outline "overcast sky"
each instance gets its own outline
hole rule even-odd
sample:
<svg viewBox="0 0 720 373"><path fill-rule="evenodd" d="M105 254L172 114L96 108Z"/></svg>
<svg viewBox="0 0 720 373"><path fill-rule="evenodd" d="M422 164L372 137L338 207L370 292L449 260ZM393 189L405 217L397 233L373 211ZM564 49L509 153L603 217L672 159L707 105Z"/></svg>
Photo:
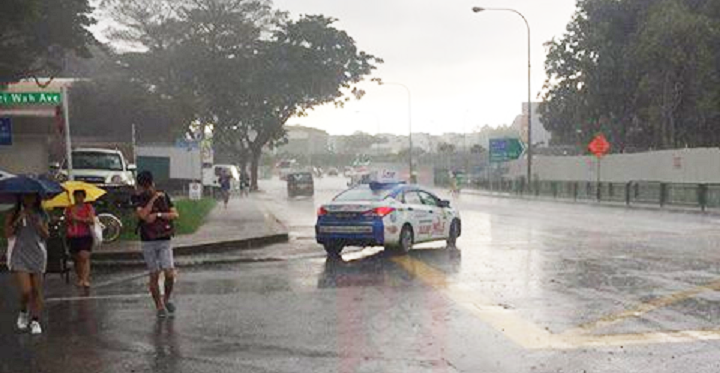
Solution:
<svg viewBox="0 0 720 373"><path fill-rule="evenodd" d="M374 75L388 82L398 82L409 86L412 92L412 109L413 132L440 133L470 131L476 126L510 124L520 112L522 102L527 101L527 48L526 29L520 16L507 12L487 12L475 14L470 11L473 6L513 8L525 14L532 28L533 98L539 93L545 80L544 66L545 52L544 43L555 37L561 37L575 9L575 0L454 0L450 1L408 0L274 0L277 7L293 14L322 14L338 18L338 27L345 30L354 38L361 49L386 60ZM361 101L353 102L343 109L324 107L317 109L307 117L292 119L289 124L300 124L324 129L332 134L348 134L359 131L403 134L407 132L407 95L401 87L363 84L368 93Z"/></svg>
<svg viewBox="0 0 720 373"><path fill-rule="evenodd" d="M386 82L402 83L410 88L412 95L412 131L439 134L450 132L471 132L474 128L487 124L494 126L511 123L521 111L521 104L527 100L527 38L525 25L520 17L510 12L495 12L471 13L472 6L512 8L524 13L532 27L533 99L537 98L546 78L544 71L545 43L553 38L561 37L575 9L575 0L274 0L275 6L297 17L301 14L324 14L338 19L337 27L347 31L356 41L359 48L385 60L374 75ZM315 109L308 117L291 119L289 123L321 128L332 134L350 134L357 131L406 134L408 130L407 95L402 87L364 83L359 86L368 92L361 101L353 101L340 110L331 105ZM93 29L98 32L107 25L105 21Z"/></svg>

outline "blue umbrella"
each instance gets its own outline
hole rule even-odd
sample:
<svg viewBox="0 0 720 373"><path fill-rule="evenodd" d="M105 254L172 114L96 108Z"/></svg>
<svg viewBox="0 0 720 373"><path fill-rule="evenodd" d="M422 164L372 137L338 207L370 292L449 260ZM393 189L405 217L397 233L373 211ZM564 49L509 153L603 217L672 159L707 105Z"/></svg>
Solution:
<svg viewBox="0 0 720 373"><path fill-rule="evenodd" d="M39 194L44 199L51 198L65 191L64 189L59 183L52 181L33 178L25 176L18 176L0 180L0 201L15 201L17 195L26 194Z"/></svg>

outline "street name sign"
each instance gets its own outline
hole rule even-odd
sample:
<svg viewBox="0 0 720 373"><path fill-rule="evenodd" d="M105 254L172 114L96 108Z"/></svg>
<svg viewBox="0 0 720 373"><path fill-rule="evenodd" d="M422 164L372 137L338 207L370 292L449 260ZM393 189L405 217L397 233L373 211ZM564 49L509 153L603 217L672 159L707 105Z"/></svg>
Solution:
<svg viewBox="0 0 720 373"><path fill-rule="evenodd" d="M61 94L56 92L38 92L34 93L22 92L17 93L9 92L0 92L0 105L58 105L62 103Z"/></svg>

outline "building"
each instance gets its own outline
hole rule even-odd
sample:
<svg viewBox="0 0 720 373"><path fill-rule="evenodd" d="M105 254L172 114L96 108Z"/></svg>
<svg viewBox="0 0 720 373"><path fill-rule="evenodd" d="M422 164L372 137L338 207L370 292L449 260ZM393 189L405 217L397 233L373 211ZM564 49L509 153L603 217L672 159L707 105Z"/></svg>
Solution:
<svg viewBox="0 0 720 373"><path fill-rule="evenodd" d="M535 146L540 147L548 147L552 137L550 132L546 130L542 121L542 117L539 113L539 103L534 102L532 105L532 141ZM522 114L516 117L512 125L520 134L523 142L528 143L528 107L527 103L522 103Z"/></svg>
<svg viewBox="0 0 720 373"><path fill-rule="evenodd" d="M300 126L290 126L286 128L287 133L288 143L280 148L280 152L291 154L304 155L311 155L326 154L330 152L330 135L325 131L313 128Z"/></svg>

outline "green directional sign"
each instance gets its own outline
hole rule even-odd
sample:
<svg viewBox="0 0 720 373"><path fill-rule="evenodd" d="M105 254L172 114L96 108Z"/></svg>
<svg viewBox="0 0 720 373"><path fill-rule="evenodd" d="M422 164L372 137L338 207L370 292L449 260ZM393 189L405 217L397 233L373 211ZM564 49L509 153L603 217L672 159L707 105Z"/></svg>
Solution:
<svg viewBox="0 0 720 373"><path fill-rule="evenodd" d="M490 139L490 162L506 162L518 159L521 157L525 150L523 143L519 139L511 138L504 138L500 139Z"/></svg>
<svg viewBox="0 0 720 373"><path fill-rule="evenodd" d="M61 94L56 92L27 93L27 92L16 93L10 92L0 92L0 105L59 105L62 101Z"/></svg>

